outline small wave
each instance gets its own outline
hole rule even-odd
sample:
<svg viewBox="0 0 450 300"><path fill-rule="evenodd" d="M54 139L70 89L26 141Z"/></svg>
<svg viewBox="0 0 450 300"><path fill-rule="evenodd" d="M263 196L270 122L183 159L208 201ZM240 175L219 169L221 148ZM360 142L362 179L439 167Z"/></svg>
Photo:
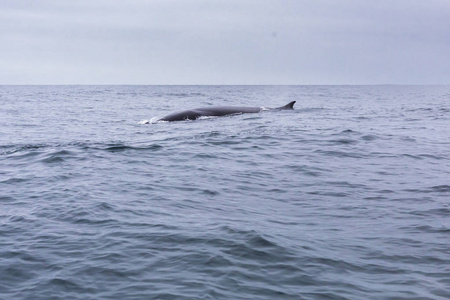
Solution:
<svg viewBox="0 0 450 300"><path fill-rule="evenodd" d="M357 144L358 142L357 140L351 139L346 139L342 138L344 139L330 140L329 142L333 144Z"/></svg>
<svg viewBox="0 0 450 300"><path fill-rule="evenodd" d="M151 124L161 123L165 122L163 123L167 122L159 119L161 118L157 117L154 117L149 120L147 120L145 119L140 121L137 123L141 125L146 124Z"/></svg>
<svg viewBox="0 0 450 300"><path fill-rule="evenodd" d="M5 184L14 184L12 185L25 182L31 180L29 179L23 178L19 178L13 177L15 178L10 178L3 181L0 181L0 183Z"/></svg>
<svg viewBox="0 0 450 300"><path fill-rule="evenodd" d="M450 228L446 227L443 225L440 227L433 226L429 225L419 225L415 226L411 226L403 227L400 229L408 231L410 233L418 233L422 232L431 233L440 233L445 234L450 233Z"/></svg>
<svg viewBox="0 0 450 300"><path fill-rule="evenodd" d="M197 119L198 120L206 120L216 118L218 117L212 116L202 116ZM188 121L193 121L191 120L185 120Z"/></svg>
<svg viewBox="0 0 450 300"><path fill-rule="evenodd" d="M65 143L25 145L5 146L1 155L8 156L12 155L16 159L28 159L32 157L38 157L41 162L50 164L55 163L62 162L70 158L80 158L80 154L85 153L89 150L100 150L112 152L127 151L127 150L142 151L156 151L162 149L162 145L156 143L140 145L128 145L121 142L102 143L96 142L92 143L86 142L72 142L68 143Z"/></svg>
<svg viewBox="0 0 450 300"><path fill-rule="evenodd" d="M120 144L113 144L102 146L96 149L98 149L113 152L118 152L130 150L137 150L135 151L144 150L153 150L153 151L162 149L164 147L158 144L154 144L143 146L132 146L119 143Z"/></svg>
<svg viewBox="0 0 450 300"><path fill-rule="evenodd" d="M347 133L345 134L350 133L358 133L356 131L349 129L345 129L347 130L344 130L340 133Z"/></svg>
<svg viewBox="0 0 450 300"><path fill-rule="evenodd" d="M210 196L216 196L220 194L219 192L214 190L209 189L205 189L202 191L202 195L203 194Z"/></svg>
<svg viewBox="0 0 450 300"><path fill-rule="evenodd" d="M203 139L215 137L221 136L221 132L219 131L209 131L211 132L207 132L199 134L194 136L193 139Z"/></svg>
<svg viewBox="0 0 450 300"><path fill-rule="evenodd" d="M0 195L0 202L13 202L17 200L13 197L9 196L4 196ZM3 183L5 182L0 182Z"/></svg>
<svg viewBox="0 0 450 300"><path fill-rule="evenodd" d="M14 154L19 152L30 151L36 150L48 147L48 145L46 144L27 144L25 145L13 145L1 146L0 149L0 155L9 155Z"/></svg>
<svg viewBox="0 0 450 300"><path fill-rule="evenodd" d="M52 278L45 283L45 285L51 286L54 290L66 291L70 290L71 291L83 291L83 287L75 282L75 280L73 280L62 278Z"/></svg>
<svg viewBox="0 0 450 300"><path fill-rule="evenodd" d="M401 137L402 142L403 141L410 142L416 142L416 139L408 136L404 136L406 137Z"/></svg>
<svg viewBox="0 0 450 300"><path fill-rule="evenodd" d="M306 113L311 113L309 112L313 113L319 111L326 110L326 108L320 107L318 108L302 108L296 109L294 110L299 112Z"/></svg>
<svg viewBox="0 0 450 300"><path fill-rule="evenodd" d="M438 186L434 186L430 188L430 191L435 192L443 193L447 193L450 192L450 185L440 185Z"/></svg>
<svg viewBox="0 0 450 300"><path fill-rule="evenodd" d="M442 207L444 208L435 208L427 210L420 210L422 211L417 210L410 212L411 215L424 216L429 216L434 217L438 216L447 217L450 215L450 208ZM423 199L418 199L417 203L422 203L424 202Z"/></svg>
<svg viewBox="0 0 450 300"><path fill-rule="evenodd" d="M364 158L365 156L361 154L354 152L333 151L322 150L315 150L314 152L329 156L339 157L343 158L341 157L361 158Z"/></svg>
<svg viewBox="0 0 450 300"><path fill-rule="evenodd" d="M58 151L48 154L44 159L43 157L42 162L51 164L52 163L58 163L63 161L67 158L73 157L77 156L73 152L66 150L59 150Z"/></svg>
<svg viewBox="0 0 450 300"><path fill-rule="evenodd" d="M379 139L379 137L378 136L369 134L370 135L365 135L361 137L362 140L369 141L373 141L377 139Z"/></svg>
<svg viewBox="0 0 450 300"><path fill-rule="evenodd" d="M168 93L160 94L160 97L175 97L180 98L195 97L199 97L206 96L205 94L197 92L193 92L191 93Z"/></svg>
<svg viewBox="0 0 450 300"><path fill-rule="evenodd" d="M445 157L437 156L429 154L415 154L417 155L409 154L405 153L400 155L402 157L409 158L417 160L431 159L436 160L440 160L445 159Z"/></svg>

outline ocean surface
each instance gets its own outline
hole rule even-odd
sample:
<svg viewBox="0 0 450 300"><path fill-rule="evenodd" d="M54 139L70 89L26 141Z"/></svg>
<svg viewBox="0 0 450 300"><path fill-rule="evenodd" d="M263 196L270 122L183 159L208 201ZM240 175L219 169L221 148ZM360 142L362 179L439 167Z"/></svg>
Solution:
<svg viewBox="0 0 450 300"><path fill-rule="evenodd" d="M450 299L450 86L383 86L0 86L0 299ZM297 100L294 111L265 111L260 113L206 118L194 121L158 122L158 118L178 110L215 105L278 107Z"/></svg>

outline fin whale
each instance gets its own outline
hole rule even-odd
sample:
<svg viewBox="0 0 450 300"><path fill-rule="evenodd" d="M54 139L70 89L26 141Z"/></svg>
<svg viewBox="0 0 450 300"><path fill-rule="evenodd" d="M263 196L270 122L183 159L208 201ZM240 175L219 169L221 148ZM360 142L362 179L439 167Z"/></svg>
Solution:
<svg viewBox="0 0 450 300"><path fill-rule="evenodd" d="M258 113L262 111L264 107L249 107L227 106L213 106L209 107L198 108L176 112L168 115L158 120L161 121L173 121L194 120L200 117L205 116L222 116L235 114L252 113ZM293 101L285 105L277 108L268 109L271 110L288 110L292 109L296 101Z"/></svg>

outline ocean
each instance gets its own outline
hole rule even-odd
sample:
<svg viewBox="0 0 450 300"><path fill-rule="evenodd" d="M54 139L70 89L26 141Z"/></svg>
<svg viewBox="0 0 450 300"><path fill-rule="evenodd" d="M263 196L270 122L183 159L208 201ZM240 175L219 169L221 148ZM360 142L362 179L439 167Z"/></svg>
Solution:
<svg viewBox="0 0 450 300"><path fill-rule="evenodd" d="M0 86L0 299L450 299L450 86L380 86ZM195 121L160 122L156 119L175 111L198 107L223 105L277 107L296 100L295 110L203 118Z"/></svg>

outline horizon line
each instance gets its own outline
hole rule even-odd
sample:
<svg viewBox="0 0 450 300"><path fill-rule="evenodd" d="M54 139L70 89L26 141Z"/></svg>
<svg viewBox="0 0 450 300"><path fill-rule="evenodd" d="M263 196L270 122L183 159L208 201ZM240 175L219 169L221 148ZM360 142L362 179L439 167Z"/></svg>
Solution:
<svg viewBox="0 0 450 300"><path fill-rule="evenodd" d="M99 84L93 83L85 84L87 83L68 83L60 84L56 83L28 84L4 84L0 83L0 86L445 86L450 85L449 83L442 83L420 84L403 83L399 83L365 84L352 84L348 83L340 84L148 84L126 83L103 83Z"/></svg>

